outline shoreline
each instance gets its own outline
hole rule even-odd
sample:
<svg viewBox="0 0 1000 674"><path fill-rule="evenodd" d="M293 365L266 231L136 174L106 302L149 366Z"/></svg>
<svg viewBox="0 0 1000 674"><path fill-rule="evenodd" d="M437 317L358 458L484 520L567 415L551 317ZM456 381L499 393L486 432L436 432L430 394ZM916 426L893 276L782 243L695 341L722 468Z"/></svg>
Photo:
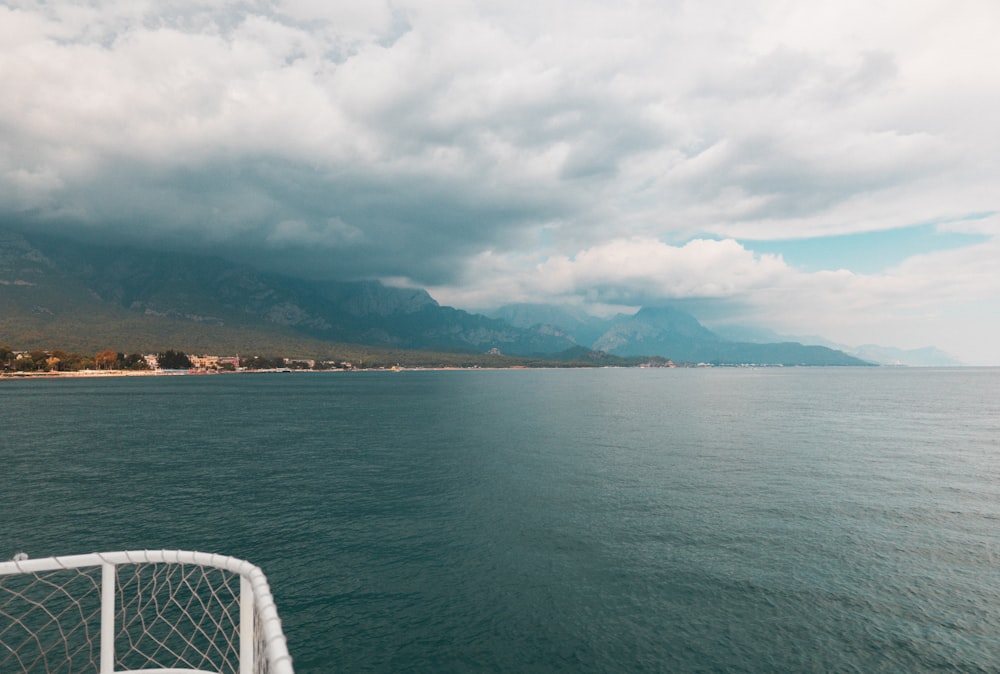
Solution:
<svg viewBox="0 0 1000 674"><path fill-rule="evenodd" d="M520 365L506 367L459 367L453 366L431 367L354 368L349 370L341 369L319 370L272 369L225 371L187 370L87 370L63 372L16 372L0 374L0 380L71 378L100 378L166 376L204 376L258 374L334 374L377 372L392 372L397 373L411 371L490 371L515 370L576 369L593 369L616 368L620 366L580 367L531 367Z"/></svg>
<svg viewBox="0 0 1000 674"><path fill-rule="evenodd" d="M201 373L178 372L131 370L82 370L63 372L13 372L0 374L0 379L56 378L90 378L113 377L156 376L184 375Z"/></svg>
<svg viewBox="0 0 1000 674"><path fill-rule="evenodd" d="M21 372L0 374L0 380L67 378L101 378L124 377L175 376L204 376L258 374L319 374L340 373L425 371L519 370L532 369L552 369L550 368L530 368L523 366L501 367L446 367L383 368L312 370L272 370L274 369L225 371L185 370L174 371L156 370L87 370L64 372ZM559 368L563 369L593 369L591 368Z"/></svg>

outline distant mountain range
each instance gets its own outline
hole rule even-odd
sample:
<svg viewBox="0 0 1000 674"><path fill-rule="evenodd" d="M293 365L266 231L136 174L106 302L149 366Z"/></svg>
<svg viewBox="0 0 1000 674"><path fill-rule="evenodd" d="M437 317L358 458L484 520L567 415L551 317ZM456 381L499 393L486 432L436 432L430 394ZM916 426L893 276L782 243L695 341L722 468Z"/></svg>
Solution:
<svg viewBox="0 0 1000 674"><path fill-rule="evenodd" d="M496 350L511 355L565 358L593 351L625 357L660 356L678 362L784 365L862 365L867 360L831 347L790 342L766 343L727 339L703 326L691 315L673 307L646 307L634 315L600 319L566 308L535 305L508 305L490 317L440 305L424 290L387 287L375 281L350 282L312 281L266 273L216 257L132 249L110 244L104 246L0 230L0 340L16 348L59 348L84 351L107 348L126 351L176 348L194 352L249 352L258 346L300 340L301 345L334 342L406 349L470 352Z"/></svg>
<svg viewBox="0 0 1000 674"><path fill-rule="evenodd" d="M632 356L652 354L663 355L679 362L719 364L799 365L868 365L872 363L831 348L788 341L776 343L757 343L727 340L705 327L691 314L672 307L645 307L633 315L618 315L604 320L578 312L545 305L517 304L501 307L493 315L523 328L533 321L542 320L550 323L535 323L535 327L558 325L560 330L596 350L619 356Z"/></svg>
<svg viewBox="0 0 1000 674"><path fill-rule="evenodd" d="M729 340L759 343L769 343L785 341L795 341L803 343L820 345L839 350L864 360L883 365L927 367L925 366L961 366L962 362L936 347L930 346L913 349L902 349L897 347L868 344L853 346L836 343L817 336L797 336L781 335L771 330L741 326L726 326L712 329L715 333Z"/></svg>
<svg viewBox="0 0 1000 674"><path fill-rule="evenodd" d="M424 290L391 288L376 282L317 282L264 273L214 257L136 250L109 245L99 246L0 231L0 339L15 345L54 345L69 349L80 343L99 348L125 343L134 346L114 348L151 348L172 340L177 348L205 350L220 342L232 344L233 333L251 337L251 341L273 341L277 337L298 336L318 340L396 348L450 351L481 351L495 348L510 354L556 353L577 346L570 337L548 330L518 328L496 319L439 305ZM97 334L102 344L94 343L92 335Z"/></svg>

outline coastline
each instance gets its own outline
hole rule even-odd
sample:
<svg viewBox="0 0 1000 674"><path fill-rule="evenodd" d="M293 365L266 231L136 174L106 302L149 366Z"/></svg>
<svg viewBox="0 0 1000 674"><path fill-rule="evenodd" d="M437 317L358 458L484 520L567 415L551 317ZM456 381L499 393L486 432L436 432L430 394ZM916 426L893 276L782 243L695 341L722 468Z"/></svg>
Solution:
<svg viewBox="0 0 1000 674"><path fill-rule="evenodd" d="M355 368L350 370L338 369L323 370L271 369L252 369L232 371L188 370L87 370L60 372L56 371L42 372L13 372L0 374L0 380L66 378L101 378L124 377L173 376L202 376L287 373L302 374L310 374L366 372L441 371L490 370L515 369L545 369L543 368L528 368L524 366L512 366L507 368L489 367L446 367L375 368Z"/></svg>
<svg viewBox="0 0 1000 674"><path fill-rule="evenodd" d="M70 378L99 378L165 376L203 376L288 373L297 374L312 374L380 372L430 371L538 370L545 369L601 369L590 367L530 367L522 365L514 365L507 367L459 367L455 366L423 367L362 368L321 370L275 369L248 369L232 371L190 370L87 370L60 372L56 371L42 372L20 372L0 373L0 380Z"/></svg>
<svg viewBox="0 0 1000 674"><path fill-rule="evenodd" d="M184 371L179 372L169 371L141 370L82 370L62 372L57 371L39 372L13 372L0 374L0 379L55 378L89 378L151 376L169 376L195 374L203 374Z"/></svg>

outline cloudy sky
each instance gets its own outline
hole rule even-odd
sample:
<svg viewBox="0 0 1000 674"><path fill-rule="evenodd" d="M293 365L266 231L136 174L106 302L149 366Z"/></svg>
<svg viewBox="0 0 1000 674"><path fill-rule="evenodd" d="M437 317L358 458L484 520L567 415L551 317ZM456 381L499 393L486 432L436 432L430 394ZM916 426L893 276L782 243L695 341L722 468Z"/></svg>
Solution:
<svg viewBox="0 0 1000 674"><path fill-rule="evenodd" d="M817 334L845 344L875 343L910 348L933 344L969 363L1000 364L1000 53L1000 4L992 0L636 0L632 1L294 0L199 1L195 0L0 0L0 224L179 249L208 249L286 273L335 278L372 278L426 288L442 303L477 311L510 302L558 302L605 312L681 301L707 323L755 323L789 334Z"/></svg>

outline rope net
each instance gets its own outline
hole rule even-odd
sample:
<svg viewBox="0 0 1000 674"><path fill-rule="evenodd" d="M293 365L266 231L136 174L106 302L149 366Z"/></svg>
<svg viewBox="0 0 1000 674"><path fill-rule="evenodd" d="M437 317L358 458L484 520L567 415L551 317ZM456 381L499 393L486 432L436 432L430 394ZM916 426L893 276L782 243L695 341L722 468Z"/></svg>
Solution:
<svg viewBox="0 0 1000 674"><path fill-rule="evenodd" d="M182 564L141 564L118 569L118 589L119 607L116 616L116 667L131 670L158 668L178 668L216 672L220 674L239 674L240 577L224 570Z"/></svg>
<svg viewBox="0 0 1000 674"><path fill-rule="evenodd" d="M101 610L101 567L93 567L0 577L0 672L44 672L54 674L73 674L85 672L99 672L99 645Z"/></svg>
<svg viewBox="0 0 1000 674"><path fill-rule="evenodd" d="M159 669L236 674L246 671L262 674L280 670L270 668L261 614L256 608L252 613L254 669L241 671L241 575L232 570L199 564L157 561L117 563L114 567L114 627L113 672ZM15 672L43 672L51 674L101 674L102 564L76 567L0 573L0 674ZM291 672L289 661L281 672Z"/></svg>

